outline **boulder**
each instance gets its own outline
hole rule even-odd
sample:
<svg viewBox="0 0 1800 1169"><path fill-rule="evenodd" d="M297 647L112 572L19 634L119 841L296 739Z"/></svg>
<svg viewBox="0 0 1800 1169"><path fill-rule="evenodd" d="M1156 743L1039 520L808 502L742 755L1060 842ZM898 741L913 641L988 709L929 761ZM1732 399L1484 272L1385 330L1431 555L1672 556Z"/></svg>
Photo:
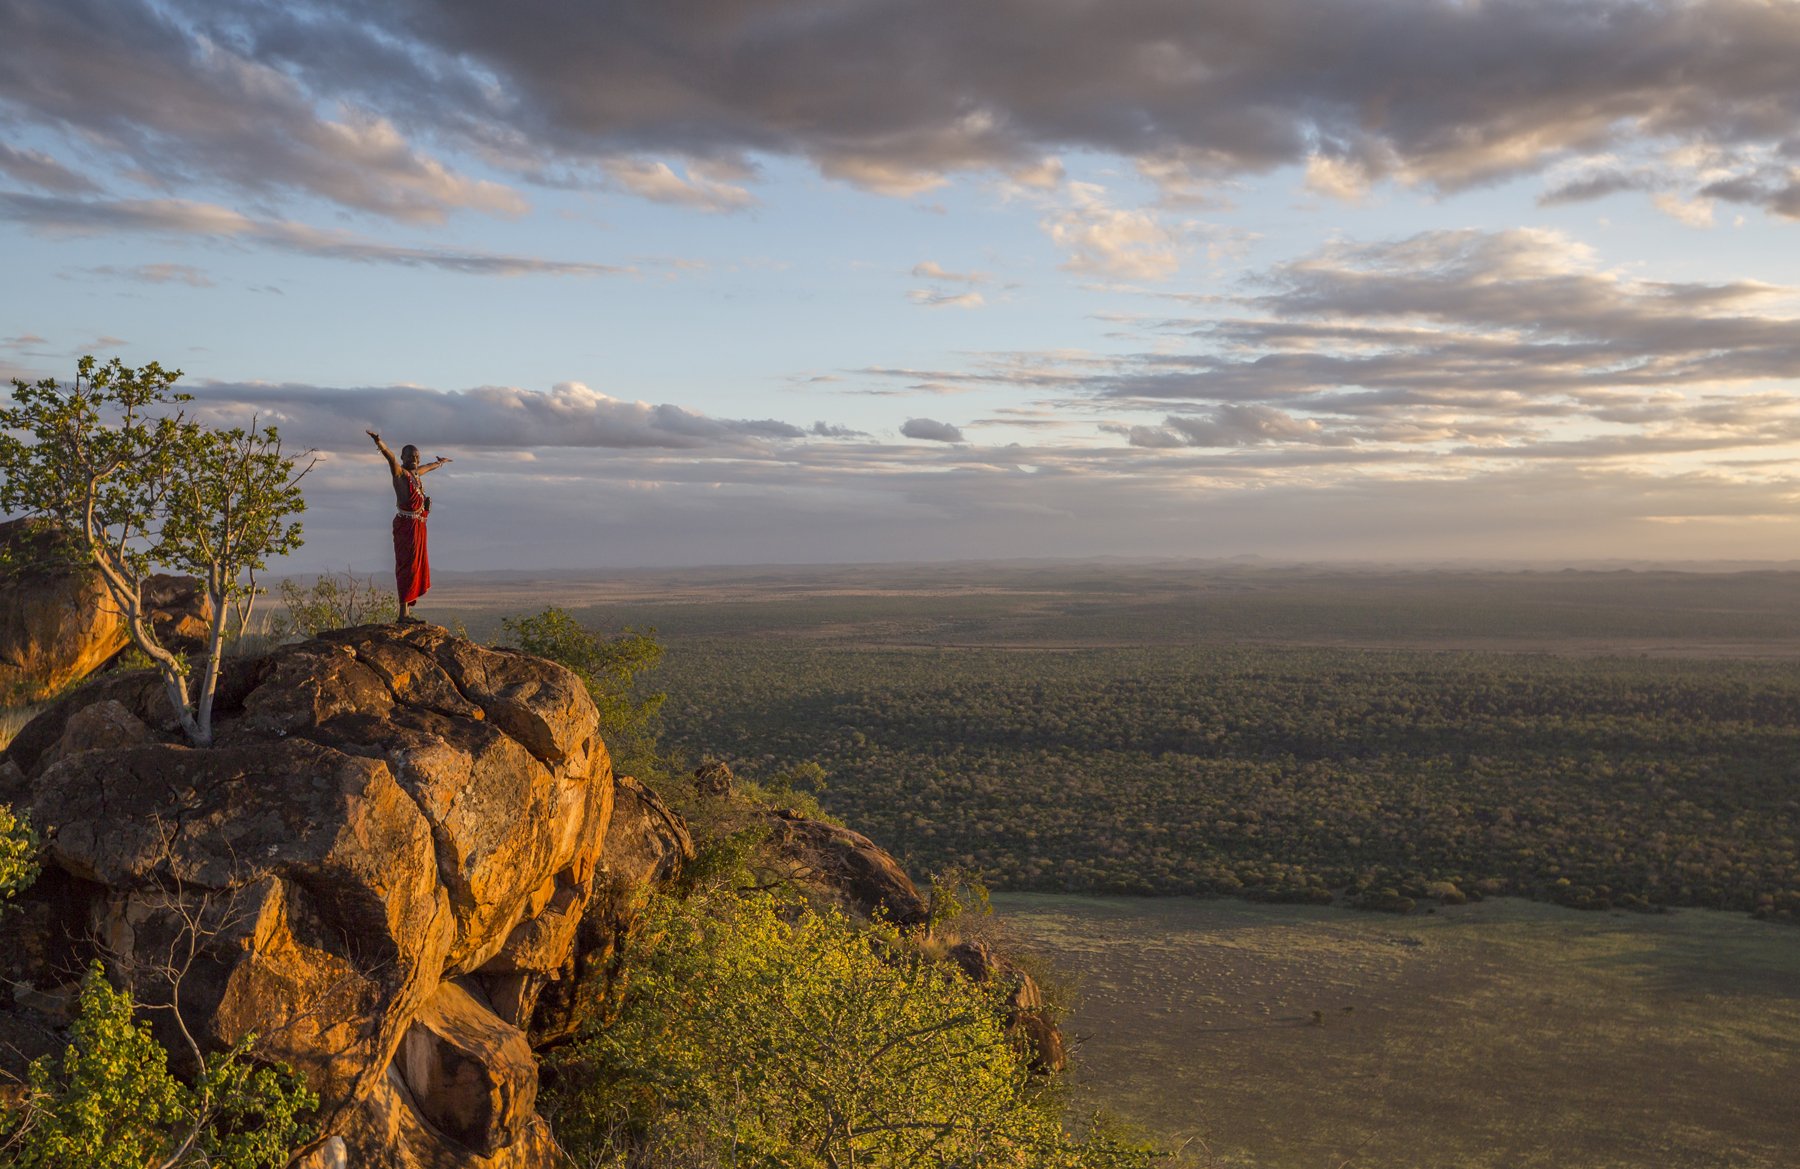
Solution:
<svg viewBox="0 0 1800 1169"><path fill-rule="evenodd" d="M709 760L694 770L692 778L697 792L703 796L728 797L734 793L736 780L731 768L723 761Z"/></svg>
<svg viewBox="0 0 1800 1169"><path fill-rule="evenodd" d="M867 837L850 829L784 810L766 812L771 846L786 877L804 889L866 917L879 913L902 927L922 926L928 917L928 904L896 860Z"/></svg>
<svg viewBox="0 0 1800 1169"><path fill-rule="evenodd" d="M99 576L73 559L73 548L41 520L19 519L0 524L0 704L32 702L82 679L119 653L130 641L121 615L113 605Z"/></svg>
<svg viewBox="0 0 1800 1169"><path fill-rule="evenodd" d="M143 610L154 634L160 644L178 653L191 653L203 650L209 638L213 609L200 578L183 575L156 574L144 581L139 593Z"/></svg>
<svg viewBox="0 0 1800 1169"><path fill-rule="evenodd" d="M395 1060L400 1079L419 1103L419 1116L454 1143L488 1157L514 1144L525 1135L533 1120L537 1081L535 1060L524 1033L500 1020L481 998L456 981L443 982L408 1027Z"/></svg>
<svg viewBox="0 0 1800 1169"><path fill-rule="evenodd" d="M59 535L46 521L27 518L0 523L0 703L33 702L83 679L119 654L131 643L125 620L96 570L84 563L71 540ZM205 647L212 610L201 581L192 576L156 575L145 581L140 594L146 617L162 645L181 653L195 652Z"/></svg>
<svg viewBox="0 0 1800 1169"><path fill-rule="evenodd" d="M630 776L616 779L615 799L592 895L576 920L574 945L558 968L517 969L489 980L490 995L502 1016L527 1021L533 1042L540 1045L566 1038L593 1012L612 1000L617 989L619 946L635 925L649 891L673 881L694 855L694 844L685 822L648 788Z"/></svg>
<svg viewBox="0 0 1800 1169"><path fill-rule="evenodd" d="M1005 998L1008 1034L1026 1057L1031 1071L1042 1074L1058 1073L1067 1067L1067 1052L1063 1038L1035 980L1026 972L979 940L966 940L950 948L945 956L977 984L996 988Z"/></svg>
<svg viewBox="0 0 1800 1169"><path fill-rule="evenodd" d="M170 970L180 969L180 1019L204 1046L217 1049L255 1031L260 1055L292 1063L320 1094L323 1142L307 1156L366 1169L545 1169L560 1162L535 1108L536 1070L523 1029L531 1005L499 1001L513 979L554 977L571 968L613 815L614 781L591 701L575 676L540 658L475 645L427 625L349 629L226 665L215 710L216 746L200 751L179 742L163 688L143 672L106 678L54 704L24 729L0 761L0 799L25 809L45 839L46 873L0 922L0 973L21 989L0 1005L1 1065L57 1048L71 980L97 946L144 1004L171 1002ZM149 1016L173 1028L172 1013Z"/></svg>
<svg viewBox="0 0 1800 1169"><path fill-rule="evenodd" d="M602 853L601 875L609 886L619 889L636 890L671 882L695 855L692 837L683 819L670 809L657 795L633 777L621 776L616 780L616 801Z"/></svg>

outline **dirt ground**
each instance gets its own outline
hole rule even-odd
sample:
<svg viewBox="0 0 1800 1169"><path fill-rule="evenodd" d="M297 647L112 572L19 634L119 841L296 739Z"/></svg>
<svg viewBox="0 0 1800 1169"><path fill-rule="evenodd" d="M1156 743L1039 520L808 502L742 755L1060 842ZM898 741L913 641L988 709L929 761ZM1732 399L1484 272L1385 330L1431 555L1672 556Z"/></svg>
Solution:
<svg viewBox="0 0 1800 1169"><path fill-rule="evenodd" d="M1015 894L995 896L998 927L1066 972L1080 1001L1065 1027L1078 1044L1075 1092L1186 1148L1190 1164L1288 1169L1777 1169L1800 1165L1800 929L1702 910L1656 916L1586 913L1506 899L1405 917L1218 900L1097 898Z"/></svg>

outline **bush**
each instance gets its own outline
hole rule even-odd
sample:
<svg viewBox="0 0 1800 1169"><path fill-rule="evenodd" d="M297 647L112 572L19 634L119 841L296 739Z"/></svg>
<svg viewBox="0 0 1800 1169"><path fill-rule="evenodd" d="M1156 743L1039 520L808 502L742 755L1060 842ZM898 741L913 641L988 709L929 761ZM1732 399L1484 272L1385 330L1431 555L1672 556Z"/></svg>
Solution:
<svg viewBox="0 0 1800 1169"><path fill-rule="evenodd" d="M657 897L625 953L624 993L607 1023L593 1023L553 1058L546 1104L563 1144L585 1165L636 1163L784 1167L937 1165L1060 1167L1144 1165L1153 1154L1105 1136L1080 1143L1066 1133L1005 1034L1002 1003L949 966L929 961L881 927L862 929L836 913L819 914L758 893L742 898L717 890L685 900Z"/></svg>
<svg viewBox="0 0 1800 1169"><path fill-rule="evenodd" d="M187 1166L215 1169L279 1169L296 1148L312 1138L312 1129L299 1118L319 1103L294 1073L283 1068L258 1067L249 1057L250 1040L206 1061L193 1087L182 1083L168 1070L166 1053L144 1025L134 1019L131 997L110 987L97 960L83 980L79 1013L71 1028L71 1040L58 1069L46 1058L33 1062L25 1099L0 1122L7 1134L0 1159L15 1169L176 1169Z"/></svg>
<svg viewBox="0 0 1800 1169"><path fill-rule="evenodd" d="M373 578L361 579L347 571L341 576L329 573L319 576L310 588L304 588L290 579L283 579L278 586L284 610L272 619L269 634L277 641L298 637L311 637L327 631L359 625L392 622L396 616L398 600L393 591L382 586Z"/></svg>
<svg viewBox="0 0 1800 1169"><path fill-rule="evenodd" d="M24 819L15 815L9 806L0 804L0 901L4 901L31 884L36 878L38 872L36 835Z"/></svg>

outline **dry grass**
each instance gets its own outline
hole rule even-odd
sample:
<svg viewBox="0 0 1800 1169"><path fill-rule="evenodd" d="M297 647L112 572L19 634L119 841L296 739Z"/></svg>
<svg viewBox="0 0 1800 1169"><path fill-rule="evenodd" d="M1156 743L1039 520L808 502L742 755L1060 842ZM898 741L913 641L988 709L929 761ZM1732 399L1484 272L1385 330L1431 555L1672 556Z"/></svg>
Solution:
<svg viewBox="0 0 1800 1169"><path fill-rule="evenodd" d="M0 751L4 751L22 728L44 708L44 704L33 704L16 706L0 707Z"/></svg>
<svg viewBox="0 0 1800 1169"><path fill-rule="evenodd" d="M1800 929L1698 910L1656 917L1592 914L1505 900L1407 918L1226 901L1102 899L1004 894L995 898L1004 925L1073 972L1084 993L1065 1029L1079 1042L1077 1092L1172 1140L1200 1137L1215 1164L1266 1169L1534 1169L1700 1168L1771 1169L1791 1165L1800 1132L1791 1094L1800 1066Z"/></svg>
<svg viewBox="0 0 1800 1169"><path fill-rule="evenodd" d="M19 732L50 704L48 703L32 704L0 708L0 752L6 750Z"/></svg>

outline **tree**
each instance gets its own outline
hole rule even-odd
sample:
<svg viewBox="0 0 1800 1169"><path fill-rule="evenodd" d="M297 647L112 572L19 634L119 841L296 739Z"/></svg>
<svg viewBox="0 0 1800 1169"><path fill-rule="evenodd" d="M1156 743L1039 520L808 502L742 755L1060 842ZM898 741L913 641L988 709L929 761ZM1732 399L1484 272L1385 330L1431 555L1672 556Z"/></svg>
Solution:
<svg viewBox="0 0 1800 1169"><path fill-rule="evenodd" d="M211 745L212 708L231 603L255 593L254 573L300 545L301 526L290 518L305 509L299 483L312 467L284 454L276 428L217 428L188 418L182 405L191 397L171 390L182 371L166 371L154 362L134 370L115 358L103 366L85 355L73 385L12 380L14 404L0 413L0 510L41 516L73 537L96 567L137 648L157 667L184 733L195 745ZM197 677L190 661L160 644L142 609L142 583L157 567L200 576L212 607L212 621Z"/></svg>

